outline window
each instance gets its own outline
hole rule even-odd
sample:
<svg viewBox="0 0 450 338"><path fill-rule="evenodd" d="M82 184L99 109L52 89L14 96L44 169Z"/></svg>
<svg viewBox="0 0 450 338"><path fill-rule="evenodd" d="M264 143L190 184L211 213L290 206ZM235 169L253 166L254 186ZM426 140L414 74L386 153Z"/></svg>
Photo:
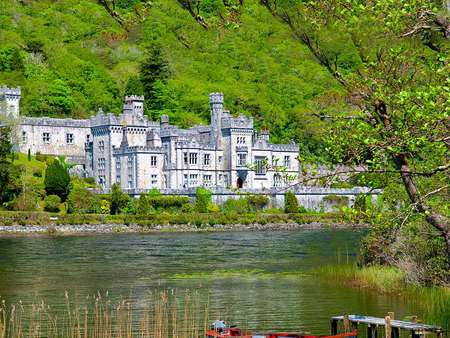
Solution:
<svg viewBox="0 0 450 338"><path fill-rule="evenodd" d="M73 144L74 142L74 135L71 133L67 133L66 136L66 143L69 144Z"/></svg>
<svg viewBox="0 0 450 338"><path fill-rule="evenodd" d="M274 179L273 183L274 187L280 187L282 182L281 177L281 175L277 173L274 174Z"/></svg>
<svg viewBox="0 0 450 338"><path fill-rule="evenodd" d="M132 174L129 174L128 177L128 188L133 188L133 178Z"/></svg>
<svg viewBox="0 0 450 338"><path fill-rule="evenodd" d="M286 168L290 168L290 156L284 156L284 165Z"/></svg>
<svg viewBox="0 0 450 338"><path fill-rule="evenodd" d="M188 187L188 175L186 174L184 174L183 186L184 188Z"/></svg>
<svg viewBox="0 0 450 338"><path fill-rule="evenodd" d="M150 159L150 164L152 167L156 167L157 165L157 156L151 156Z"/></svg>
<svg viewBox="0 0 450 338"><path fill-rule="evenodd" d="M106 180L104 175L99 175L99 181L98 179L99 186L100 184L103 188L104 187Z"/></svg>
<svg viewBox="0 0 450 338"><path fill-rule="evenodd" d="M267 170L266 163L266 158L264 157L255 157L255 168L256 166L255 173L257 175L265 175Z"/></svg>
<svg viewBox="0 0 450 338"><path fill-rule="evenodd" d="M238 156L238 161L237 165L240 166L246 166L247 158L247 154L245 153L239 153L237 154Z"/></svg>
<svg viewBox="0 0 450 338"><path fill-rule="evenodd" d="M184 164L188 164L188 153L186 152L183 153L184 159Z"/></svg>
<svg viewBox="0 0 450 338"><path fill-rule="evenodd" d="M189 163L190 165L194 165L197 164L197 153L189 153Z"/></svg>
<svg viewBox="0 0 450 338"><path fill-rule="evenodd" d="M88 133L86 136L86 142L89 143L90 141L90 136Z"/></svg>
<svg viewBox="0 0 450 338"><path fill-rule="evenodd" d="M210 154L204 154L203 161L203 163L205 166L209 166L211 161L210 161L211 159Z"/></svg>
<svg viewBox="0 0 450 338"><path fill-rule="evenodd" d="M203 175L203 185L206 186L211 186L212 180L212 175Z"/></svg>
<svg viewBox="0 0 450 338"><path fill-rule="evenodd" d="M27 141L27 133L24 131L22 131L22 143L26 143Z"/></svg>
<svg viewBox="0 0 450 338"><path fill-rule="evenodd" d="M43 142L46 143L50 143L50 133L46 132L44 132L43 135Z"/></svg>
<svg viewBox="0 0 450 338"><path fill-rule="evenodd" d="M152 174L151 177L151 184L152 186L156 186L158 182L158 175L156 174Z"/></svg>
<svg viewBox="0 0 450 338"><path fill-rule="evenodd" d="M198 186L198 174L190 174L189 177L189 186Z"/></svg>
<svg viewBox="0 0 450 338"><path fill-rule="evenodd" d="M121 181L121 176L122 175L118 174L116 176L116 183L119 183L120 185Z"/></svg>
<svg viewBox="0 0 450 338"><path fill-rule="evenodd" d="M127 161L127 167L129 170L133 169L133 158L132 156L128 156Z"/></svg>
<svg viewBox="0 0 450 338"><path fill-rule="evenodd" d="M121 164L120 159L119 157L116 161L116 170L119 171L120 171L121 167Z"/></svg>
<svg viewBox="0 0 450 338"><path fill-rule="evenodd" d="M104 142L102 139L101 141L99 141L98 145L100 153L101 152L103 152L105 148Z"/></svg>
<svg viewBox="0 0 450 338"><path fill-rule="evenodd" d="M218 158L218 162L221 163L222 163L222 156L219 156Z"/></svg>
<svg viewBox="0 0 450 338"><path fill-rule="evenodd" d="M245 144L246 142L245 136L238 136L237 139L237 144Z"/></svg>
<svg viewBox="0 0 450 338"><path fill-rule="evenodd" d="M278 164L278 159L274 156L272 156L272 161L271 161L272 163L271 164L274 169Z"/></svg>

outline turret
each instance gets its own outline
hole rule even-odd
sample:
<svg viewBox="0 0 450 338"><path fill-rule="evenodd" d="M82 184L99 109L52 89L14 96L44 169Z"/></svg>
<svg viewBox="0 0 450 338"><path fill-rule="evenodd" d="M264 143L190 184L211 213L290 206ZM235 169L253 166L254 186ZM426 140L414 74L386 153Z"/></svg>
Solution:
<svg viewBox="0 0 450 338"><path fill-rule="evenodd" d="M130 95L132 96L126 96L125 99L124 109L124 113L131 113L138 116L143 116L144 112L144 96Z"/></svg>
<svg viewBox="0 0 450 338"><path fill-rule="evenodd" d="M20 87L14 88L9 88L5 86L0 87L0 113L10 116L14 118L19 118L20 108L21 89Z"/></svg>
<svg viewBox="0 0 450 338"><path fill-rule="evenodd" d="M212 135L212 139L216 146L220 146L221 134L221 123L223 112L223 93L211 93L209 97L210 97L210 103L211 121Z"/></svg>

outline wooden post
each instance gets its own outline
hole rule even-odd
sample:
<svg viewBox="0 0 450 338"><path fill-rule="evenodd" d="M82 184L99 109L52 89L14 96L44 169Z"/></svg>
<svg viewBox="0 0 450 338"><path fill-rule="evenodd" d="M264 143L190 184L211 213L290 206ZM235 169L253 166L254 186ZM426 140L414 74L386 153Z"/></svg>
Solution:
<svg viewBox="0 0 450 338"><path fill-rule="evenodd" d="M344 314L343 318L344 326L344 331L345 333L350 332L350 323L348 314Z"/></svg>
<svg viewBox="0 0 450 338"><path fill-rule="evenodd" d="M392 331L391 328L391 320L389 316L386 316L385 319L385 338L390 338L391 336Z"/></svg>
<svg viewBox="0 0 450 338"><path fill-rule="evenodd" d="M331 322L331 335L335 335L337 334L338 322L336 319L332 319Z"/></svg>
<svg viewBox="0 0 450 338"><path fill-rule="evenodd" d="M399 338L400 336L399 328L397 327L392 327L392 336L390 337L395 338Z"/></svg>
<svg viewBox="0 0 450 338"><path fill-rule="evenodd" d="M368 324L367 329L367 338L377 338L377 326L373 324Z"/></svg>

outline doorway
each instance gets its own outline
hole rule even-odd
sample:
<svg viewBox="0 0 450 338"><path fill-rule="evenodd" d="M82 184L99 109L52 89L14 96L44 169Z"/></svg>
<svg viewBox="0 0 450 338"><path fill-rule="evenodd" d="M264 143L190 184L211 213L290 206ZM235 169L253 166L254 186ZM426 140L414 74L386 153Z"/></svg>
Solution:
<svg viewBox="0 0 450 338"><path fill-rule="evenodd" d="M243 187L243 180L239 177L238 176L237 181L236 185L237 183L237 188L239 189Z"/></svg>

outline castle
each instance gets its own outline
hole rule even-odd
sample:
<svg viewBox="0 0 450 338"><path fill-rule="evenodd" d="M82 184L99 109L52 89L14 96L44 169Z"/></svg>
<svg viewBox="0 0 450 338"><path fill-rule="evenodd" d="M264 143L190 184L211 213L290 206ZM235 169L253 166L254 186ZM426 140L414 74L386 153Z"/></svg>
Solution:
<svg viewBox="0 0 450 338"><path fill-rule="evenodd" d="M290 144L276 144L270 143L268 131L257 132L254 127L253 118L242 115L234 117L224 109L223 93L212 93L209 97L210 103L211 125L198 125L188 129L182 129L170 124L168 115L162 115L159 121L150 121L144 113L144 96L126 96L123 111L119 116L110 113L106 114L100 109L96 115L88 119L62 119L43 117L21 117L19 113L21 90L17 88L0 87L0 108L2 115L19 120L16 147L20 152L34 154L39 153L57 156L62 155L81 169L86 177L93 177L102 189L107 192L114 183L118 183L124 191L134 194L154 188L172 190L181 190L200 186L209 187L256 189L269 189L287 184L283 177L295 178L299 171L299 164L297 160L299 149L293 140ZM273 168L283 166L283 174Z"/></svg>

